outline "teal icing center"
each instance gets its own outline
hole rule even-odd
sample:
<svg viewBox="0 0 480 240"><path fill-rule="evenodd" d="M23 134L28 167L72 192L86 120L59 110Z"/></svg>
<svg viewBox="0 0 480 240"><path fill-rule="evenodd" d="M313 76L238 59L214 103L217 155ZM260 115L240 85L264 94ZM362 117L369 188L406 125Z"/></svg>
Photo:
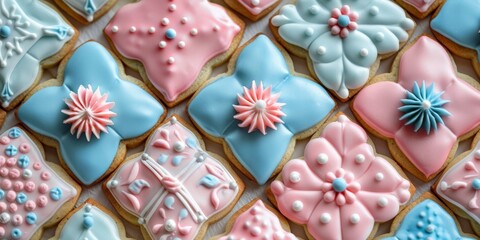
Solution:
<svg viewBox="0 0 480 240"><path fill-rule="evenodd" d="M0 27L0 37L3 38L8 38L11 34L11 28L9 26L5 25L4 25Z"/></svg>
<svg viewBox="0 0 480 240"><path fill-rule="evenodd" d="M338 25L342 27L347 27L349 25L350 21L350 19L348 15L342 15L338 17Z"/></svg>
<svg viewBox="0 0 480 240"><path fill-rule="evenodd" d="M472 184L472 188L475 190L480 190L480 180L479 178L475 178L474 180L473 178Z"/></svg>
<svg viewBox="0 0 480 240"><path fill-rule="evenodd" d="M346 181L342 178L337 178L333 180L332 184L335 191L335 192L340 193L345 191L347 186L347 185Z"/></svg>

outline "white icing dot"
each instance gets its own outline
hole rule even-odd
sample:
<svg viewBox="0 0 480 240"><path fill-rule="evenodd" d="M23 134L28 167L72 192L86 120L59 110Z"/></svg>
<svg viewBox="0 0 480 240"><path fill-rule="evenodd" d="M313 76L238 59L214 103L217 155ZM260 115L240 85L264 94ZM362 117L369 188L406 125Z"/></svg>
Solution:
<svg viewBox="0 0 480 240"><path fill-rule="evenodd" d="M418 221L416 225L417 225L417 227L421 228L422 226L423 228L424 224L422 221Z"/></svg>
<svg viewBox="0 0 480 240"><path fill-rule="evenodd" d="M159 47L161 48L165 48L167 45L168 44L164 41L160 41L159 43Z"/></svg>
<svg viewBox="0 0 480 240"><path fill-rule="evenodd" d="M186 17L182 17L181 19L181 23L184 24L186 24L188 22L188 18Z"/></svg>
<svg viewBox="0 0 480 240"><path fill-rule="evenodd" d="M331 215L328 213L323 213L320 217L320 219L321 223L326 224L330 222L331 220Z"/></svg>
<svg viewBox="0 0 480 240"><path fill-rule="evenodd" d="M294 172L291 172L289 178L292 183L298 183L301 179L300 173L296 171L292 171Z"/></svg>
<svg viewBox="0 0 480 240"><path fill-rule="evenodd" d="M476 150L474 156L476 160L480 160L480 150Z"/></svg>
<svg viewBox="0 0 480 240"><path fill-rule="evenodd" d="M422 232L418 232L417 235L417 237L421 239L422 237L423 239L423 233Z"/></svg>
<svg viewBox="0 0 480 240"><path fill-rule="evenodd" d="M217 32L218 30L219 32L220 28L218 25L214 25L213 27L213 31Z"/></svg>
<svg viewBox="0 0 480 240"><path fill-rule="evenodd" d="M370 15L375 16L379 13L379 8L376 6L372 6L369 10Z"/></svg>
<svg viewBox="0 0 480 240"><path fill-rule="evenodd" d="M360 56L364 57L368 56L369 53L368 50L369 49L363 48L360 50Z"/></svg>
<svg viewBox="0 0 480 240"><path fill-rule="evenodd" d="M148 31L150 33L155 33L156 30L155 27L150 27Z"/></svg>
<svg viewBox="0 0 480 240"><path fill-rule="evenodd" d="M432 233L433 233L435 229L435 226L430 224L430 225L427 226L425 230L427 231L425 232Z"/></svg>
<svg viewBox="0 0 480 240"><path fill-rule="evenodd" d="M296 212L300 212L303 208L303 202L302 202L298 200L297 200L293 202L292 205L292 209Z"/></svg>
<svg viewBox="0 0 480 240"><path fill-rule="evenodd" d="M388 205L388 199L385 197L380 197L378 200L377 204L379 205L377 206L384 207Z"/></svg>
<svg viewBox="0 0 480 240"><path fill-rule="evenodd" d="M360 220L360 216L357 214L352 214L350 218L350 222L353 224L355 224L359 223Z"/></svg>
<svg viewBox="0 0 480 240"><path fill-rule="evenodd" d="M324 153L320 153L317 157L317 162L322 165L326 164L328 161L328 155Z"/></svg>
<svg viewBox="0 0 480 240"><path fill-rule="evenodd" d="M425 111L426 110L430 109L432 104L431 103L429 100L423 100L422 103L422 107Z"/></svg>
<svg viewBox="0 0 480 240"><path fill-rule="evenodd" d="M4 213L0 214L0 223L5 224L9 223L11 219L11 216L6 212L2 212Z"/></svg>
<svg viewBox="0 0 480 240"><path fill-rule="evenodd" d="M317 50L317 54L320 55L324 55L326 52L326 48L324 46L320 46Z"/></svg>
<svg viewBox="0 0 480 240"><path fill-rule="evenodd" d="M131 26L129 29L130 32L132 33L136 32L136 27L135 26Z"/></svg>
<svg viewBox="0 0 480 240"><path fill-rule="evenodd" d="M444 181L443 180L440 184L440 188L442 191L446 191L448 188L448 183L447 183Z"/></svg>
<svg viewBox="0 0 480 240"><path fill-rule="evenodd" d="M109 182L109 186L112 187L116 187L118 185L118 181L116 180L112 180Z"/></svg>
<svg viewBox="0 0 480 240"><path fill-rule="evenodd" d="M313 15L317 15L319 13L320 9L321 8L317 5L312 5L314 6L310 7L309 12Z"/></svg>
<svg viewBox="0 0 480 240"><path fill-rule="evenodd" d="M114 33L118 32L119 29L118 26L113 26L111 29L112 32Z"/></svg>
<svg viewBox="0 0 480 240"><path fill-rule="evenodd" d="M185 148L185 144L183 142L179 141L175 142L173 146L175 151L178 152L182 152Z"/></svg>
<svg viewBox="0 0 480 240"><path fill-rule="evenodd" d="M309 37L313 36L314 32L313 28L309 27L305 30L305 33L304 31L305 36Z"/></svg>
<svg viewBox="0 0 480 240"><path fill-rule="evenodd" d="M260 4L260 0L251 0L251 4L254 6L258 6Z"/></svg>
<svg viewBox="0 0 480 240"><path fill-rule="evenodd" d="M363 163L365 160L365 156L362 154L357 154L355 157L355 162L359 164Z"/></svg>
<svg viewBox="0 0 480 240"><path fill-rule="evenodd" d="M169 5L169 9L168 7L169 11L171 11L172 12L176 10L176 5L174 4Z"/></svg>
<svg viewBox="0 0 480 240"><path fill-rule="evenodd" d="M186 45L184 41L180 41L178 44L178 47L182 49L186 46Z"/></svg>
<svg viewBox="0 0 480 240"><path fill-rule="evenodd" d="M255 215L254 218L254 222L260 222L262 218L261 217L260 215Z"/></svg>
<svg viewBox="0 0 480 240"><path fill-rule="evenodd" d="M198 30L195 28L193 28L190 32L191 35L194 36L198 34Z"/></svg>
<svg viewBox="0 0 480 240"><path fill-rule="evenodd" d="M260 227L256 226L257 227L252 228L251 232L250 232L252 236L259 236L261 234L261 230Z"/></svg>
<svg viewBox="0 0 480 240"><path fill-rule="evenodd" d="M374 35L374 39L379 42L383 41L385 36L384 35L382 32L378 32Z"/></svg>
<svg viewBox="0 0 480 240"><path fill-rule="evenodd" d="M251 225L251 222L250 221L246 221L244 224L244 228L247 229L249 229Z"/></svg>
<svg viewBox="0 0 480 240"><path fill-rule="evenodd" d="M175 58L173 57L169 57L167 61L167 63L171 64L175 63Z"/></svg>
<svg viewBox="0 0 480 240"><path fill-rule="evenodd" d="M382 181L384 178L384 177L383 173L378 172L378 173L375 174L375 180L378 182Z"/></svg>
<svg viewBox="0 0 480 240"><path fill-rule="evenodd" d="M434 240L434 238L432 237L427 237L426 240Z"/></svg>
<svg viewBox="0 0 480 240"><path fill-rule="evenodd" d="M169 24L169 22L170 22L168 18L164 17L166 18L164 18L161 20L161 24L165 26Z"/></svg>
<svg viewBox="0 0 480 240"><path fill-rule="evenodd" d="M176 224L175 220L171 219L169 219L165 222L164 227L164 229L168 232L174 232L176 229Z"/></svg>
<svg viewBox="0 0 480 240"><path fill-rule="evenodd" d="M24 169L26 170L23 170L23 174L22 174L24 178L28 179L32 177L32 171L28 169Z"/></svg>

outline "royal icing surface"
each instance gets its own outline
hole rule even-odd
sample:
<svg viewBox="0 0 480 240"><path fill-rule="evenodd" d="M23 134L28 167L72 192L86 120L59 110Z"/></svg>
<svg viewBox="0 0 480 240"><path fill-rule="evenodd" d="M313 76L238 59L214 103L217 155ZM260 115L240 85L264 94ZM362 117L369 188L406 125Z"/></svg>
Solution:
<svg viewBox="0 0 480 240"><path fill-rule="evenodd" d="M100 240L104 239L119 240L121 239L118 230L116 222L106 213L91 204L87 203L80 209L75 212L68 220L64 225L60 234L59 239L62 240L78 239L87 240Z"/></svg>
<svg viewBox="0 0 480 240"><path fill-rule="evenodd" d="M319 138L312 139L306 146L304 160L296 159L288 161L281 173L282 180L272 182L271 189L277 202L278 207L282 214L292 221L301 224L305 224L310 235L316 239L367 239L373 229L375 222L385 222L396 216L399 211L399 206L407 202L410 197L409 187L410 183L405 179L384 159L375 155L371 145L367 144L368 136L362 128L349 120L346 116L341 115L338 120L327 125Z"/></svg>
<svg viewBox="0 0 480 240"><path fill-rule="evenodd" d="M0 177L1 181L0 186L0 239L30 239L35 232L56 213L59 208L77 195L76 189L60 178L45 162L41 153L34 142L19 128L14 127L0 135Z"/></svg>
<svg viewBox="0 0 480 240"><path fill-rule="evenodd" d="M473 240L473 238L463 237L460 234L455 221L451 215L447 212L436 202L430 199L426 199L414 206L405 216L399 227L396 230L395 234L392 237L380 238L386 240L421 239L430 240Z"/></svg>
<svg viewBox="0 0 480 240"><path fill-rule="evenodd" d="M430 7L436 0L402 0L405 2L411 5L417 9L418 11L423 13L427 11Z"/></svg>
<svg viewBox="0 0 480 240"><path fill-rule="evenodd" d="M94 14L102 8L109 0L63 0L65 4L78 14L80 15L88 21L91 22L94 20Z"/></svg>
<svg viewBox="0 0 480 240"><path fill-rule="evenodd" d="M458 44L464 47L476 50L478 54L477 60L480 61L480 0L447 0L436 17L432 19L431 24L432 29Z"/></svg>
<svg viewBox="0 0 480 240"><path fill-rule="evenodd" d="M259 184L264 184L281 162L295 135L311 128L323 120L335 106L335 103L322 87L310 80L292 75L281 51L265 35L261 35L244 47L236 60L236 67L232 75L222 77L201 89L189 104L188 112L192 119L204 132L215 137L224 139L236 158L256 180ZM248 95L252 90L253 81L260 83L269 96L267 100L256 98ZM238 104L250 109L246 112L247 116L237 117ZM255 105L261 106L264 112L260 114L254 113L257 109ZM250 102L244 102L241 98L248 98ZM306 102L310 110L304 111ZM256 130L250 131L253 125ZM257 87L257 93L261 92ZM259 101L264 101L265 105Z"/></svg>
<svg viewBox="0 0 480 240"><path fill-rule="evenodd" d="M362 87L369 79L370 68L376 61L379 54L388 54L399 50L400 42L406 41L409 37L407 30L411 30L415 24L411 19L407 18L403 9L392 2L387 0L364 0L360 1L342 0L327 1L323 0L298 0L295 5L289 4L282 7L280 14L272 18L272 24L277 27L281 38L290 44L303 48L308 52L308 56L317 77L324 86L334 91L340 98L345 99L349 96L349 90Z"/></svg>
<svg viewBox="0 0 480 240"><path fill-rule="evenodd" d="M379 82L364 88L357 96L353 103L353 109L366 124L380 134L388 138L394 139L397 145L405 155L417 168L423 174L428 177L439 171L448 158L451 150L461 136L476 128L480 123L480 109L476 106L480 105L480 92L462 80L457 76L449 55L441 45L427 37L420 37L401 57L398 69L398 82ZM422 92L415 88L415 84L424 86ZM414 100L412 95L425 96L430 97L418 97ZM423 128L415 131L419 125ZM412 100L404 101L411 96ZM402 117L405 115L409 113L409 117ZM434 129L428 133L427 129ZM423 113L416 112L415 108ZM411 108L407 106L411 103ZM405 108L409 108L405 113ZM421 120L422 116L426 119Z"/></svg>
<svg viewBox="0 0 480 240"><path fill-rule="evenodd" d="M236 0L246 8L250 13L254 15L258 15L277 2L279 0Z"/></svg>
<svg viewBox="0 0 480 240"><path fill-rule="evenodd" d="M74 34L74 29L64 21L58 13L40 1L34 0L25 0L21 1L13 0L0 0L0 101L3 107L8 107L13 100L30 88L36 80L41 68L40 63L45 59L59 52Z"/></svg>
<svg viewBox="0 0 480 240"><path fill-rule="evenodd" d="M218 239L221 240L239 240L243 239L262 240L266 239L277 240L296 240L297 238L291 233L284 230L277 216L265 207L264 203L259 199L255 204L246 211L236 218L230 233Z"/></svg>
<svg viewBox="0 0 480 240"><path fill-rule="evenodd" d="M18 110L18 118L31 129L40 134L54 139L58 141L59 152L63 160L79 181L88 185L99 179L109 168L116 155L120 141L137 137L142 135L154 127L164 112L162 105L153 97L140 87L121 78L117 63L108 51L101 45L95 42L87 42L78 48L70 58L64 69L64 81L62 85L43 88L32 95ZM87 120L87 122L71 118L76 111L79 118L96 118L94 122ZM74 106L74 99L80 94L79 102L86 109L81 109ZM93 89L99 89L99 97L94 94ZM88 141L89 131L95 136ZM79 89L83 91L91 89L90 93L81 93ZM86 106L85 103L91 103L91 107ZM109 121L105 120L108 115Z"/></svg>
<svg viewBox="0 0 480 240"><path fill-rule="evenodd" d="M136 3L125 5L120 9L105 28L105 32L116 48L124 57L140 61L143 65L148 79L168 102L176 101L177 97L194 83L204 66L213 58L226 52L231 46L233 39L240 33L241 29L228 15L224 8L204 0L199 1L193 0L175 1L165 0L142 0Z"/></svg>
<svg viewBox="0 0 480 240"><path fill-rule="evenodd" d="M436 191L442 198L461 209L471 217L478 224L480 224L480 198L479 194L480 186L480 143L477 144L470 154L449 169L441 178L437 186Z"/></svg>
<svg viewBox="0 0 480 240"><path fill-rule="evenodd" d="M224 167L201 148L196 136L174 118L170 122L157 129L146 143L146 147L143 154L124 164L119 168L107 184L108 189L120 206L138 218L138 223L146 228L152 239L194 239L205 221L217 213L229 206L239 193L236 181Z"/></svg>

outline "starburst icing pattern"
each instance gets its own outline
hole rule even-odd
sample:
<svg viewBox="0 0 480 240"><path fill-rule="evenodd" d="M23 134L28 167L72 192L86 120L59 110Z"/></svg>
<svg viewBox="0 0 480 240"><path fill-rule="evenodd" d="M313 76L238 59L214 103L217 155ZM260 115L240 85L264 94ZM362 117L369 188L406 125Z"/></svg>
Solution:
<svg viewBox="0 0 480 240"><path fill-rule="evenodd" d="M78 93L70 92L70 99L66 99L65 102L69 108L68 110L62 110L61 112L69 116L63 123L66 124L72 124L70 132L73 136L76 133L77 140L84 132L87 140L90 141L92 132L98 140L101 132L108 133L107 126L114 125L110 118L115 117L116 113L112 112L111 110L115 104L114 102L107 102L108 94L101 94L98 87L94 92L90 85L88 85L88 89L81 85L79 86Z"/></svg>
<svg viewBox="0 0 480 240"><path fill-rule="evenodd" d="M252 86L250 89L243 87L244 92L243 95L238 94L238 105L232 105L238 113L233 117L236 119L242 121L238 126L241 127L249 127L248 132L250 133L258 129L262 134L267 135L266 131L267 127L277 130L275 123L284 123L281 117L286 115L280 109L286 104L277 102L280 96L280 93L271 94L271 85L264 90L262 81L257 88L256 82L252 80Z"/></svg>
<svg viewBox="0 0 480 240"><path fill-rule="evenodd" d="M407 98L400 100L404 105L398 109L404 113L400 118L400 120L407 120L406 125L414 124L414 131L416 132L421 128L425 129L426 133L429 134L432 128L437 132L437 124L444 124L443 117L452 115L442 106L450 101L441 99L444 92L435 93L434 88L434 82L427 88L424 80L419 88L417 82L414 82L413 91L411 92L407 91Z"/></svg>

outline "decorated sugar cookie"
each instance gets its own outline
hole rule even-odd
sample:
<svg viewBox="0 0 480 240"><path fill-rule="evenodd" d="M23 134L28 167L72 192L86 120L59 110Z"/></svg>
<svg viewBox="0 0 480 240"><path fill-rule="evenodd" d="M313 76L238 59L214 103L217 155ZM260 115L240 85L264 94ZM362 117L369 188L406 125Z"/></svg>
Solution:
<svg viewBox="0 0 480 240"><path fill-rule="evenodd" d="M195 125L209 138L224 145L225 152L234 165L250 178L256 180L259 184L263 184L273 175L278 172L293 152L295 141L310 136L322 123L335 107L335 102L322 87L310 79L300 76L294 72L291 61L286 52L264 35L259 35L251 40L236 52L229 66L229 72L207 82L193 97L188 106L188 112Z"/></svg>
<svg viewBox="0 0 480 240"><path fill-rule="evenodd" d="M104 190L114 206L123 217L133 223L141 226L144 239L203 239L208 225L226 215L232 208L239 198L244 188L243 184L223 159L205 151L203 142L194 131L185 126L182 120L172 117L169 121L156 130L146 142L144 152L130 157L108 180L104 185Z"/></svg>
<svg viewBox="0 0 480 240"><path fill-rule="evenodd" d="M28 91L32 89L38 82L41 77L42 73L44 67L49 67L55 64L65 56L69 50L73 48L77 38L77 34L73 26L48 4L38 0L0 0L0 101L3 108L10 110L20 103Z"/></svg>
<svg viewBox="0 0 480 240"><path fill-rule="evenodd" d="M400 209L410 198L415 189L407 179L399 166L392 160L376 154L365 131L358 125L352 122L344 115L340 115L336 121L327 124L319 136L315 135L305 148L304 160L296 159L287 162L277 180L272 183L270 189L272 194L268 193L282 214L290 220L304 226L309 239L365 240L374 236L378 223L389 221L397 215Z"/></svg>
<svg viewBox="0 0 480 240"><path fill-rule="evenodd" d="M352 110L366 128L376 135L387 140L391 154L401 165L418 178L428 181L444 168L454 155L460 140L468 138L478 129L480 122L480 94L478 82L466 75L457 72L456 68L449 54L440 44L426 36L422 36L400 53L393 64L392 73L377 76L372 80L372 84L364 88L357 96L351 104Z"/></svg>
<svg viewBox="0 0 480 240"><path fill-rule="evenodd" d="M280 4L281 0L226 0L225 3L238 12L253 21L256 21L262 18L273 10L277 6Z"/></svg>
<svg viewBox="0 0 480 240"><path fill-rule="evenodd" d="M294 54L307 59L311 74L342 101L346 101L363 87L376 72L381 59L388 57L397 52L400 48L409 38L415 27L414 21L407 17L403 9L389 0L363 0L359 1L343 0L328 1L324 0L297 0L296 4L288 4L282 7L279 13L271 19L271 28L277 39L290 51Z"/></svg>
<svg viewBox="0 0 480 240"><path fill-rule="evenodd" d="M465 218L469 219L476 233L480 234L480 167L480 134L477 135L472 144L472 149L456 157L436 183L433 188L437 195L444 200L449 207L457 214Z"/></svg>
<svg viewBox="0 0 480 240"><path fill-rule="evenodd" d="M45 161L43 149L21 129L17 127L13 127L0 135L0 238L25 240L30 239L40 239L44 228L53 226L72 209L80 194L81 190L80 186L58 165Z"/></svg>
<svg viewBox="0 0 480 240"><path fill-rule="evenodd" d="M479 238L472 235L463 233L458 222L450 211L434 196L427 192L403 210L395 219L392 224L390 233L374 238L377 240L401 240L405 239L446 240L452 239L459 240L473 240Z"/></svg>
<svg viewBox="0 0 480 240"><path fill-rule="evenodd" d="M431 27L436 37L451 51L455 54L471 60L478 75L480 76L480 0L446 0L445 4L440 8L437 11L434 15L431 22Z"/></svg>
<svg viewBox="0 0 480 240"><path fill-rule="evenodd" d="M17 116L21 122L36 133L44 144L56 147L63 166L80 182L86 185L90 185L97 182L114 170L123 160L126 153L126 147L139 144L163 118L166 112L161 104L147 91L147 87L140 81L125 75L121 63L101 45L95 42L87 42L79 47L63 61L59 69L59 78L43 83L32 92L17 112Z"/></svg>
<svg viewBox="0 0 480 240"><path fill-rule="evenodd" d="M104 30L106 36L112 46L119 54L124 62L130 67L139 71L142 77L161 99L169 106L174 106L194 93L209 76L213 67L226 61L237 47L243 35L244 23L237 17L222 7L205 0L184 0L180 1L162 0L141 0L141 1L123 6L116 14Z"/></svg>
<svg viewBox="0 0 480 240"><path fill-rule="evenodd" d="M118 0L55 0L56 3L65 11L73 17L78 21L82 23L87 24L94 21L104 15Z"/></svg>
<svg viewBox="0 0 480 240"><path fill-rule="evenodd" d="M422 19L428 16L429 15L446 1L444 0L395 0L396 2L410 13L416 17L420 19Z"/></svg>
<svg viewBox="0 0 480 240"><path fill-rule="evenodd" d="M100 240L105 239L116 240L127 239L125 229L122 222L111 212L91 198L88 198L82 205L78 207L62 220L58 226L55 235L51 240L68 240L72 239L93 240Z"/></svg>
<svg viewBox="0 0 480 240"><path fill-rule="evenodd" d="M279 240L295 240L298 238L290 232L290 228L286 219L282 217L282 215L273 209L265 205L261 199L255 199L236 212L228 222L226 227L228 231L220 235L212 238L218 240L246 239L257 240L270 239Z"/></svg>

